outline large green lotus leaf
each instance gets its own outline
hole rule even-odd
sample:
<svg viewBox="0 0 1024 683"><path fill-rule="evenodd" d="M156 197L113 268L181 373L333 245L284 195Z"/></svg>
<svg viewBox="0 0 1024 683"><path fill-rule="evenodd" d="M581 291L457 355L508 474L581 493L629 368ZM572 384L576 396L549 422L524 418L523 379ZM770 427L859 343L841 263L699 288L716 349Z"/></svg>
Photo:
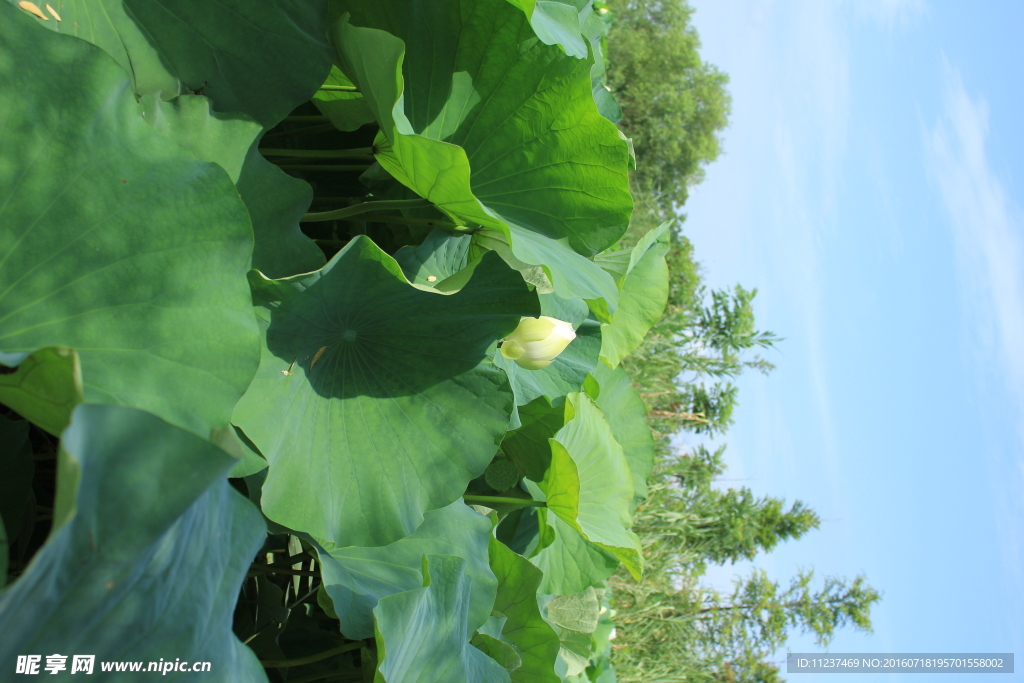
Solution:
<svg viewBox="0 0 1024 683"><path fill-rule="evenodd" d="M646 422L646 407L642 399L633 387L630 376L622 367L614 369L600 361L593 374L600 387L600 394L595 401L606 418L616 442L621 446L632 476L634 491L634 505L647 497L647 481L652 472L655 456L655 445L653 436Z"/></svg>
<svg viewBox="0 0 1024 683"><path fill-rule="evenodd" d="M583 591L604 581L618 569L620 562L613 554L597 545L588 541L576 530L554 515L541 511L540 522L549 528L553 536L552 542L529 559L543 572L544 577L537 591L546 594L571 594ZM534 485L528 485L531 489L541 493Z"/></svg>
<svg viewBox="0 0 1024 683"><path fill-rule="evenodd" d="M614 293L598 270L564 254L567 246L588 257L602 250L622 234L631 209L626 172L629 149L611 123L601 117L591 99L587 64L537 40L520 10L497 0L451 0L397 7L387 2L368 4L332 2L334 12L351 11L357 28L342 19L331 31L343 69L358 85L380 125L378 162L397 179L431 201L457 221L484 226L502 235L520 261L551 270L551 279L561 296L589 298L611 297L606 304L614 309ZM522 231L544 239L523 245ZM587 270L585 279L565 269Z"/></svg>
<svg viewBox="0 0 1024 683"><path fill-rule="evenodd" d="M605 10L601 12L595 11L593 3L589 2L579 11L579 25L591 46L593 61L591 69L592 93L600 113L615 124L622 120L622 111L612 93L606 85L607 79L607 65L605 57L605 39L613 22L612 15ZM630 168L635 171L635 162Z"/></svg>
<svg viewBox="0 0 1024 683"><path fill-rule="evenodd" d="M504 640L494 637L482 632L477 632L471 639L471 644L497 662L506 671L510 672L522 666L522 659L514 646Z"/></svg>
<svg viewBox="0 0 1024 683"><path fill-rule="evenodd" d="M508 457L526 477L538 482L543 479L550 465L551 459L551 450L548 442L566 422L565 410L563 406L553 406L549 398L541 396L523 406L519 406L520 426L506 434L502 444L502 449Z"/></svg>
<svg viewBox="0 0 1024 683"><path fill-rule="evenodd" d="M257 140L249 150L237 184L238 191L250 212L255 243L252 258L252 266L273 279L318 270L326 261L321 249L301 231L299 223L312 202L313 190L304 180L290 176L259 154Z"/></svg>
<svg viewBox="0 0 1024 683"><path fill-rule="evenodd" d="M312 202L312 189L305 181L288 175L264 158L258 151L259 140L264 130L262 125L243 115L212 112L209 98L195 95L181 95L166 103L155 93L140 98L144 119L156 129L185 148L200 160L217 163L228 173L249 213L254 239L252 266L273 279L316 270L325 264L324 254L314 242L300 231L299 221Z"/></svg>
<svg viewBox="0 0 1024 683"><path fill-rule="evenodd" d="M469 619L474 623L482 623L489 617L494 601L497 581L487 561L488 546L491 539L491 521L459 500L446 507L426 512L423 523L413 534L386 546L373 548L350 547L319 551L323 583L341 623L341 632L352 640L373 637L373 609L381 599L394 594L419 588L423 585L422 560L424 555L444 554L465 559L464 569L470 583Z"/></svg>
<svg viewBox="0 0 1024 683"><path fill-rule="evenodd" d="M633 251L632 249L625 249L603 252L594 258L595 263L597 263L613 277L617 287L621 287L623 281L628 271Z"/></svg>
<svg viewBox="0 0 1024 683"><path fill-rule="evenodd" d="M566 663L566 676L563 681L586 683L590 679L583 675L589 665L593 652L593 637L589 634L555 625L554 630L558 635L560 643L559 659Z"/></svg>
<svg viewBox="0 0 1024 683"><path fill-rule="evenodd" d="M614 123L620 122L624 116L620 106L606 86L598 83L593 86L593 96L598 109L603 116ZM630 165L630 170L635 170L635 161ZM631 157L634 155L631 151Z"/></svg>
<svg viewBox="0 0 1024 683"><path fill-rule="evenodd" d="M632 251L626 273L622 281L618 307L610 323L602 324L602 344L601 355L612 367L616 367L624 357L639 347L650 328L660 319L667 303L669 288L669 272L665 256L669 248L668 239L668 222L645 235Z"/></svg>
<svg viewBox="0 0 1024 683"><path fill-rule="evenodd" d="M418 247L403 246L393 256L401 267L407 279L414 284L438 288L449 278L466 269L469 264L469 256L472 237L467 235L453 235L443 229L435 228Z"/></svg>
<svg viewBox="0 0 1024 683"><path fill-rule="evenodd" d="M229 478L244 478L265 470L269 465L265 458L237 426L231 426L235 436L234 443L238 445L238 450L225 448L230 454L238 458L238 461L229 473Z"/></svg>
<svg viewBox="0 0 1024 683"><path fill-rule="evenodd" d="M233 182L237 183L249 148L263 130L262 125L244 115L215 113L211 109L211 101L208 97L199 95L181 95L169 101L162 100L159 93L151 93L140 97L140 105L143 118L148 124L189 151L200 160L216 163L224 169Z"/></svg>
<svg viewBox="0 0 1024 683"><path fill-rule="evenodd" d="M30 426L26 420L14 421L0 414L0 531L3 535L0 544L0 561L3 565L3 572L0 576L0 587L6 582L6 564L8 560L8 544L16 540L22 525L22 519L31 495L34 471L33 452L28 437Z"/></svg>
<svg viewBox="0 0 1024 683"><path fill-rule="evenodd" d="M630 506L633 499L633 481L622 447L615 441L607 421L601 411L586 394L569 394L566 400L566 414L572 416L550 441L551 464L544 478L537 486L544 492L548 510L556 515L590 541L607 550L620 559L633 576L638 579L643 570L639 538L629 530L632 524Z"/></svg>
<svg viewBox="0 0 1024 683"><path fill-rule="evenodd" d="M144 411L118 406L79 405L61 441L54 529L22 576L0 598L0 661L13 662L18 654L94 654L97 660L213 661L216 681L266 681L258 659L232 634L232 618L240 584L266 533L259 511L229 486L224 476L235 460L217 447Z"/></svg>
<svg viewBox="0 0 1024 683"><path fill-rule="evenodd" d="M465 560L460 557L441 555L427 555L422 558L423 586L381 599L374 611L379 663L374 683L510 683L509 674L495 661L469 643L470 636L481 624L470 619L472 584L464 570Z"/></svg>
<svg viewBox="0 0 1024 683"><path fill-rule="evenodd" d="M252 273L253 300L265 335L265 348L255 380L238 405L233 419L266 457L271 467L261 497L266 516L289 528L305 531L332 547L387 545L414 532L423 520L423 512L451 504L490 463L507 428L515 401L506 376L489 358L498 340L512 332L523 315L538 315L537 299L516 272L506 267L495 253L486 255L465 287L450 295L422 291L408 283L397 263L366 237L356 237L319 272L273 281Z"/></svg>
<svg viewBox="0 0 1024 683"><path fill-rule="evenodd" d="M397 96L378 101L377 110L388 106L394 125L381 129L392 143L409 133L459 146L469 162L471 193L499 219L507 218L555 240L565 240L582 255L590 256L610 246L624 232L632 206L626 172L628 152L614 125L599 115L592 99L588 64L538 40L523 13L501 0L385 0L371 4L333 0L332 5L351 14L351 27L343 23L331 34L345 70L368 99L373 97L359 71L347 68L353 50L341 40L362 33L353 26L384 30L404 43L405 59L394 65L401 69L400 82L401 108ZM395 77L391 75L387 85L394 87Z"/></svg>
<svg viewBox="0 0 1024 683"><path fill-rule="evenodd" d="M39 22L52 30L79 37L105 50L131 77L136 95L161 92L165 98L197 91L211 98L218 112L244 112L269 128L317 91L330 69L331 51L325 36L326 0L274 0L270 2L180 0L171 4L157 0L64 0L56 4L62 20Z"/></svg>
<svg viewBox="0 0 1024 683"><path fill-rule="evenodd" d="M13 409L30 421L58 437L68 423L74 407L83 401L83 392L80 363L74 350L61 347L39 349L20 362L15 372L0 374L0 401Z"/></svg>
<svg viewBox="0 0 1024 683"><path fill-rule="evenodd" d="M506 618L501 630L502 637L516 647L522 657L522 664L510 674L513 683L558 683L559 679L553 671L559 648L557 636L541 615L537 599L537 592L544 575L527 560L506 547L502 542L492 539L490 545L490 564L498 581L497 596L494 603L494 610Z"/></svg>
<svg viewBox="0 0 1024 683"><path fill-rule="evenodd" d="M513 246L509 247L509 240L504 234L491 229L477 231L473 236L473 245L480 249L497 251L508 264L523 273L525 279L536 287L539 293L555 293L563 299L579 298L586 301L600 321L609 322L617 304L618 292L614 279L608 272L593 261L509 220L508 228L513 238Z"/></svg>
<svg viewBox="0 0 1024 683"><path fill-rule="evenodd" d="M587 42L581 34L580 17L579 8L573 3L554 0L508 0L512 5L520 8L530 20L531 25L538 38L548 45L561 45L566 53L580 59L585 59L588 55Z"/></svg>
<svg viewBox="0 0 1024 683"><path fill-rule="evenodd" d="M357 92L321 88L311 100L314 104L331 122L339 131L354 131L366 124L374 121L374 117L362 94ZM344 88L355 87L352 81L335 65L333 65L324 85Z"/></svg>
<svg viewBox="0 0 1024 683"><path fill-rule="evenodd" d="M584 633L592 633L597 629L601 605L597 592L591 586L583 591L574 594L562 595L557 595L546 604L546 618L556 626Z"/></svg>
<svg viewBox="0 0 1024 683"><path fill-rule="evenodd" d="M567 394L580 391L584 381L598 363L601 346L601 325L587 318L589 311L586 303L579 299L567 300L552 294L540 294L539 298L541 305L541 314L571 323L576 331L576 337L550 365L538 370L525 369L501 355L500 350L496 351L494 356L495 364L503 368L510 378L516 397L517 406L525 405L542 396L548 397L554 406L561 406Z"/></svg>
<svg viewBox="0 0 1024 683"><path fill-rule="evenodd" d="M102 51L83 41L42 30L30 16L6 3L0 3L0 145L3 149L0 174L0 248L0 350L8 361L48 346L72 346L79 353L85 401L137 406L202 435L228 422L232 408L248 384L258 363L258 334L245 277L253 246L248 214L227 174L217 165L202 162L143 122L123 71Z"/></svg>

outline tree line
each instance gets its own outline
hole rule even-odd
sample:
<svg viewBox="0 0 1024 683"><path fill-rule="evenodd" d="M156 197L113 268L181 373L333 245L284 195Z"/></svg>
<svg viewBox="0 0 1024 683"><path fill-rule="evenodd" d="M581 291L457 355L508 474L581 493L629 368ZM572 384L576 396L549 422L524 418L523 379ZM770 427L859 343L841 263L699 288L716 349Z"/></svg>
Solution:
<svg viewBox="0 0 1024 683"><path fill-rule="evenodd" d="M694 9L684 0L609 0L603 4L612 20L605 47L607 66L606 83L621 107L620 129L632 139L638 164L630 179L637 209L619 248L626 248L667 219L675 221L668 261L672 277L667 310L637 350L623 361L647 407L648 421L656 436L657 458L647 500L637 510L634 529L642 540L647 570L640 584L621 572L608 581L616 631L609 655L620 683L686 681L781 682L779 664L769 660L794 630L813 635L820 646L827 646L840 627L871 631L870 609L882 597L861 575L851 580L830 576L816 583L813 571L801 572L784 583L757 569L724 594L706 585L706 568L750 559L821 526L819 516L799 500L787 506L780 498L755 495L748 487L724 488L716 483L725 471L723 446L713 450L701 445L682 450L673 446L673 437L684 433L717 437L728 431L739 396L733 380L746 371L769 372L775 367L761 355L782 340L774 333L757 329L752 305L758 291L740 286L718 290L706 287L681 215L691 188L703 179L705 167L719 157L731 107L727 75L700 57L700 38L692 23Z"/></svg>

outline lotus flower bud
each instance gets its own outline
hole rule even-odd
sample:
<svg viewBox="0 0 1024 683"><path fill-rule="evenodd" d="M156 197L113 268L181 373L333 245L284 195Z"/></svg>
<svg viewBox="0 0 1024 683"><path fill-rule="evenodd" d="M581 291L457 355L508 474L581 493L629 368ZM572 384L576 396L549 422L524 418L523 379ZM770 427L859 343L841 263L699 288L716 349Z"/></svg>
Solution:
<svg viewBox="0 0 1024 683"><path fill-rule="evenodd" d="M538 318L523 317L518 326L503 342L500 349L503 356L514 361L521 367L532 370L544 368L552 362L568 345L577 336L570 323L546 316L542 316Z"/></svg>

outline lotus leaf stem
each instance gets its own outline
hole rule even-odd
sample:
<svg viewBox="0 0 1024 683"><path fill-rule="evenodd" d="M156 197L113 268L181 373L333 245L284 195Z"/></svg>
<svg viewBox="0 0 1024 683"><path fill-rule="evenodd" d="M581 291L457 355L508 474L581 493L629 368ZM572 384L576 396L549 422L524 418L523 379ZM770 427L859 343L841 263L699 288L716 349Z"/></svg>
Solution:
<svg viewBox="0 0 1024 683"><path fill-rule="evenodd" d="M270 569L285 568L289 568L295 564L299 564L310 559L315 559L307 552L302 552L302 553L288 557L286 560L268 565L256 565Z"/></svg>
<svg viewBox="0 0 1024 683"><path fill-rule="evenodd" d="M547 507L547 502L527 499L508 497L502 497L479 495L472 495L468 494L463 496L464 502L486 505L491 503L498 504L509 504L518 505L526 507Z"/></svg>
<svg viewBox="0 0 1024 683"><path fill-rule="evenodd" d="M422 208L432 205L427 199L417 198L405 200L385 200L364 202L348 207L331 211L305 214L302 218L301 222L319 222L333 220L345 219L372 211L385 210L398 210L410 208Z"/></svg>
<svg viewBox="0 0 1024 683"><path fill-rule="evenodd" d="M265 565L251 565L249 572L256 574L264 574L268 573L272 574L297 576L320 577L320 571L302 570L298 570L280 567L272 567Z"/></svg>
<svg viewBox="0 0 1024 683"><path fill-rule="evenodd" d="M288 136L310 133L315 133L335 130L334 124L329 123L322 124L273 133L266 135L263 139L264 141Z"/></svg>
<svg viewBox="0 0 1024 683"><path fill-rule="evenodd" d="M331 91L354 92L358 92L357 86L331 85L324 85L319 88L319 90L324 91Z"/></svg>
<svg viewBox="0 0 1024 683"><path fill-rule="evenodd" d="M289 683L314 683L314 681L324 681L328 679L341 683L345 681L352 681L359 683L363 680L363 674L353 669L342 669L337 671L323 671L317 674L312 674L298 678L293 678L289 679Z"/></svg>
<svg viewBox="0 0 1024 683"><path fill-rule="evenodd" d="M330 171L365 171L369 166L364 164L354 165L327 165L293 164L281 164L277 166L282 169L295 170Z"/></svg>
<svg viewBox="0 0 1024 683"><path fill-rule="evenodd" d="M282 668L295 667L317 662L345 652L357 649L363 646L362 641L356 641L304 657L287 660L267 660L261 661L261 665L265 668Z"/></svg>
<svg viewBox="0 0 1024 683"><path fill-rule="evenodd" d="M339 682L350 681L357 683L361 683L364 679L362 673L349 668L312 674L298 678L290 678L288 683L311 683L328 679Z"/></svg>
<svg viewBox="0 0 1024 683"><path fill-rule="evenodd" d="M291 149L275 148L261 148L259 151L265 156L303 157L320 158L340 158L365 157L372 160L374 150L373 146L364 148L325 150Z"/></svg>

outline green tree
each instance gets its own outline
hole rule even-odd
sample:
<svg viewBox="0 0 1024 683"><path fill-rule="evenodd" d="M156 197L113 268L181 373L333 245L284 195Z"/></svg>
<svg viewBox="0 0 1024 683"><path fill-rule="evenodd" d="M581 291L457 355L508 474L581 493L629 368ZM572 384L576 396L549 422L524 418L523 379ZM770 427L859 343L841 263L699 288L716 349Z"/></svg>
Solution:
<svg viewBox="0 0 1024 683"><path fill-rule="evenodd" d="M665 316L653 328L642 346L623 364L637 381L638 389L651 405L649 416L654 419L652 426L661 433L671 433L683 426L697 433L709 435L724 433L733 422L732 414L737 404L738 389L726 379L738 377L744 370L753 369L767 374L775 366L757 354L748 359L746 354L753 348L771 348L780 339L771 332L755 330L752 301L758 290L747 290L737 284L733 290L707 290L699 284L687 293L687 300L681 305L675 303L671 292Z"/></svg>
<svg viewBox="0 0 1024 683"><path fill-rule="evenodd" d="M705 587L700 606L694 611L689 604L684 611L666 612L665 616L692 620L695 626L692 643L703 661L728 663L735 668L748 668L762 662L786 643L790 630L797 629L806 634L813 634L818 645L826 648L839 628L850 626L871 633L870 608L882 597L860 575L850 582L838 577L827 577L820 589L812 587L813 571L800 572L784 589L762 570L754 570L748 578L737 579L732 593L724 597Z"/></svg>
<svg viewBox="0 0 1024 683"><path fill-rule="evenodd" d="M733 422L732 413L737 404L738 388L728 381L708 383L705 378L736 378L743 370L753 369L766 374L775 366L757 354L750 359L744 357L746 352L755 348L770 348L780 339L771 332L755 330L752 302L757 293L756 289L748 290L737 284L732 290L714 290L707 292L702 286L698 291L698 296L703 296L708 303L694 307L687 328L682 335L680 354L682 371L690 373L689 382L683 384L678 399L673 405L682 411L682 416L690 422L690 428L697 433L709 435L724 432Z"/></svg>
<svg viewBox="0 0 1024 683"><path fill-rule="evenodd" d="M619 598L616 617L624 632L631 631L635 622L646 637L639 640L623 640L615 645L615 666L622 683L664 681L779 681L778 668L767 659L786 643L792 630L814 635L817 643L824 648L830 643L837 629L849 626L871 633L870 608L881 596L860 576L849 582L839 577L828 577L820 588L813 588L813 571L801 572L784 588L761 570L755 570L750 576L737 580L732 593L724 596L692 579L683 583L681 588L670 588L653 595L642 611L631 609Z"/></svg>
<svg viewBox="0 0 1024 683"><path fill-rule="evenodd" d="M693 383L681 386L681 402L674 404L682 408L682 412L678 413L679 418L687 421L691 430L699 434L712 435L716 433L724 433L734 421L732 415L737 402L738 388L727 381L709 385Z"/></svg>
<svg viewBox="0 0 1024 683"><path fill-rule="evenodd" d="M721 150L719 133L727 124L732 100L726 90L728 76L699 56L700 40L691 22L693 10L685 0L611 0L605 3L613 13L613 23L607 39L607 81L622 109L623 117L619 125L628 137L633 139L638 165L635 183L647 189L657 191L660 206L669 215L686 201L689 187L703 180L704 166L717 158Z"/></svg>
<svg viewBox="0 0 1024 683"><path fill-rule="evenodd" d="M614 647L614 662L621 681L728 680L726 663L745 676L756 669L765 681L771 665L761 666L761 651L750 651L744 660L743 648L757 641L734 642L726 658L710 647L701 629L717 612L709 608L730 604L700 584L707 564L723 564L753 558L758 552L771 550L784 540L796 539L819 524L818 516L799 501L786 510L782 500L770 497L758 498L748 489L720 489L714 483L726 469L723 460L724 446L712 451L700 445L685 456L663 451L649 486L649 497L636 511L634 529L641 541L647 566L644 578L639 584L622 574L610 578L619 636Z"/></svg>
<svg viewBox="0 0 1024 683"><path fill-rule="evenodd" d="M751 360L745 360L740 357L747 350L757 348L768 349L781 339L769 331L756 331L752 303L758 289L748 290L736 284L733 290L712 290L707 294L703 288L698 292L711 300L694 311L695 317L690 326L684 356L686 369L700 375L716 377L736 377L744 369L753 369L766 373L775 366L757 355Z"/></svg>
<svg viewBox="0 0 1024 683"><path fill-rule="evenodd" d="M808 530L819 528L820 520L817 514L800 501L795 501L786 512L783 500L767 496L758 498L747 487L722 489L712 484L725 470L723 459L724 445L712 452L702 445L694 448L691 454L678 459L671 473L675 486L668 487L663 495L667 499L658 502L669 507L685 507L692 515L691 521L679 530L681 541L701 550L701 572L704 562L722 564L751 559L760 551L771 551L782 541L801 538Z"/></svg>

